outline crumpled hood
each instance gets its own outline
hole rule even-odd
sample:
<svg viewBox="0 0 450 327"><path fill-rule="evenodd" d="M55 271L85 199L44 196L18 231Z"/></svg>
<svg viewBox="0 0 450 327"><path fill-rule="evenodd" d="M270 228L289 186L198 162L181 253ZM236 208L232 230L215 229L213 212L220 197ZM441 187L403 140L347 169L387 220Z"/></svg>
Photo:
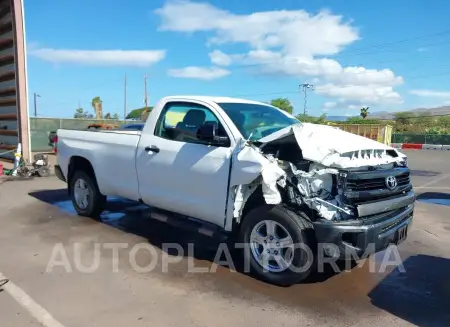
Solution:
<svg viewBox="0 0 450 327"><path fill-rule="evenodd" d="M258 140L260 143L269 143L290 136L294 136L300 148L305 159L317 162L327 166L334 166L343 168L385 164L391 163L400 159L385 155L385 150L392 150L397 151L394 148L368 138L347 132L331 126L308 123L301 123L292 125Z"/></svg>

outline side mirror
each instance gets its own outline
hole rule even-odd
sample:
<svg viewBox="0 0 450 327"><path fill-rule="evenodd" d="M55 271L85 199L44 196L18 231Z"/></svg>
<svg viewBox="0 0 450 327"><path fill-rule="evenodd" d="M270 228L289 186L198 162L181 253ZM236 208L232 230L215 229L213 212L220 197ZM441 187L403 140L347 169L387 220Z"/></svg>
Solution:
<svg viewBox="0 0 450 327"><path fill-rule="evenodd" d="M214 145L225 145L225 146L230 144L229 138L225 136L218 136L218 125L215 123L209 122L205 122L207 123L202 124L199 128L196 135L198 139Z"/></svg>

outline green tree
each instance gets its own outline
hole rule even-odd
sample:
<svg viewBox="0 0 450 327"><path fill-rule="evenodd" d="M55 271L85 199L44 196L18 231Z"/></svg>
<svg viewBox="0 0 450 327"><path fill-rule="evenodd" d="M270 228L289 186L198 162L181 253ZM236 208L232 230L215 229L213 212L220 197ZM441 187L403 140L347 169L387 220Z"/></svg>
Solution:
<svg viewBox="0 0 450 327"><path fill-rule="evenodd" d="M439 118L438 116L437 125L439 126L446 129L450 128L450 116L440 116Z"/></svg>
<svg viewBox="0 0 450 327"><path fill-rule="evenodd" d="M270 101L270 103L271 105L276 107L287 112L291 114L293 113L293 107L289 99L285 98L277 98Z"/></svg>
<svg viewBox="0 0 450 327"><path fill-rule="evenodd" d="M325 124L327 120L326 118L326 114L324 113L316 119L315 123L318 124Z"/></svg>
<svg viewBox="0 0 450 327"><path fill-rule="evenodd" d="M74 115L74 118L80 118L78 119L89 118L93 118L93 115L89 113L82 108L77 108Z"/></svg>
<svg viewBox="0 0 450 327"><path fill-rule="evenodd" d="M325 113L318 117L317 117L301 114L297 115L296 118L302 122L318 124L326 124L327 122L326 115Z"/></svg>
<svg viewBox="0 0 450 327"><path fill-rule="evenodd" d="M415 126L419 126L423 128L438 127L436 126L435 125L435 120L430 113L424 113L416 118L415 120L414 118L414 124Z"/></svg>
<svg viewBox="0 0 450 327"><path fill-rule="evenodd" d="M94 109L96 115L96 119L102 119L103 117L103 111L102 104L103 102L98 95L92 99L91 104Z"/></svg>
<svg viewBox="0 0 450 327"><path fill-rule="evenodd" d="M104 119L112 119L111 115L109 112L104 115Z"/></svg>
<svg viewBox="0 0 450 327"><path fill-rule="evenodd" d="M369 107L364 107L360 109L360 116L364 119L366 119L367 115L368 117L369 111Z"/></svg>
<svg viewBox="0 0 450 327"><path fill-rule="evenodd" d="M358 117L348 117L345 123L350 124L382 124L387 122L383 121L382 121L378 119L366 119Z"/></svg>
<svg viewBox="0 0 450 327"><path fill-rule="evenodd" d="M114 113L112 117L112 119L117 120L119 120L119 115L116 113Z"/></svg>
<svg viewBox="0 0 450 327"><path fill-rule="evenodd" d="M405 125L410 125L411 123L412 118L414 117L414 114L410 112L398 112L394 114L395 120L398 124Z"/></svg>
<svg viewBox="0 0 450 327"><path fill-rule="evenodd" d="M141 119L141 116L143 112L145 109L145 107L141 108L140 108L132 110L126 117L126 119ZM154 108L152 107L148 107L148 110L150 111Z"/></svg>

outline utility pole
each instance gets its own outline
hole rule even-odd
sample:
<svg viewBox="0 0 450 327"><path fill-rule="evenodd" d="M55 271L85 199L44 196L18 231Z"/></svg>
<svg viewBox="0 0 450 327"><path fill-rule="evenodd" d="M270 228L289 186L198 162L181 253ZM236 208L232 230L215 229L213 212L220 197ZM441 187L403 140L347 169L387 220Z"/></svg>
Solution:
<svg viewBox="0 0 450 327"><path fill-rule="evenodd" d="M301 83L300 87L303 88L304 96L304 110L303 115L306 116L307 110L307 89L315 90L314 89L314 85L306 83L302 84Z"/></svg>
<svg viewBox="0 0 450 327"><path fill-rule="evenodd" d="M125 72L124 81L124 120L126 120L127 110L127 75Z"/></svg>
<svg viewBox="0 0 450 327"><path fill-rule="evenodd" d="M34 117L37 117L37 97L41 97L41 96L35 93L34 94Z"/></svg>
<svg viewBox="0 0 450 327"><path fill-rule="evenodd" d="M144 102L145 100L145 111L149 110L148 109L148 102L147 85L147 74L145 74L144 79L145 95Z"/></svg>

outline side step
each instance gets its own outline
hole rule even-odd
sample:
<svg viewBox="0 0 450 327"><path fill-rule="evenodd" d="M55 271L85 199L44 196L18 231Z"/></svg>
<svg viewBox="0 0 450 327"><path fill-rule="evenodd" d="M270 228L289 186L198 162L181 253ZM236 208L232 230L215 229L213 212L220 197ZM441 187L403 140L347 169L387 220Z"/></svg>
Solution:
<svg viewBox="0 0 450 327"><path fill-rule="evenodd" d="M230 237L230 233L225 231L218 226L202 221L198 219L183 215L158 209L151 208L148 217L168 224L174 227L198 233L215 239L222 242L227 241Z"/></svg>

